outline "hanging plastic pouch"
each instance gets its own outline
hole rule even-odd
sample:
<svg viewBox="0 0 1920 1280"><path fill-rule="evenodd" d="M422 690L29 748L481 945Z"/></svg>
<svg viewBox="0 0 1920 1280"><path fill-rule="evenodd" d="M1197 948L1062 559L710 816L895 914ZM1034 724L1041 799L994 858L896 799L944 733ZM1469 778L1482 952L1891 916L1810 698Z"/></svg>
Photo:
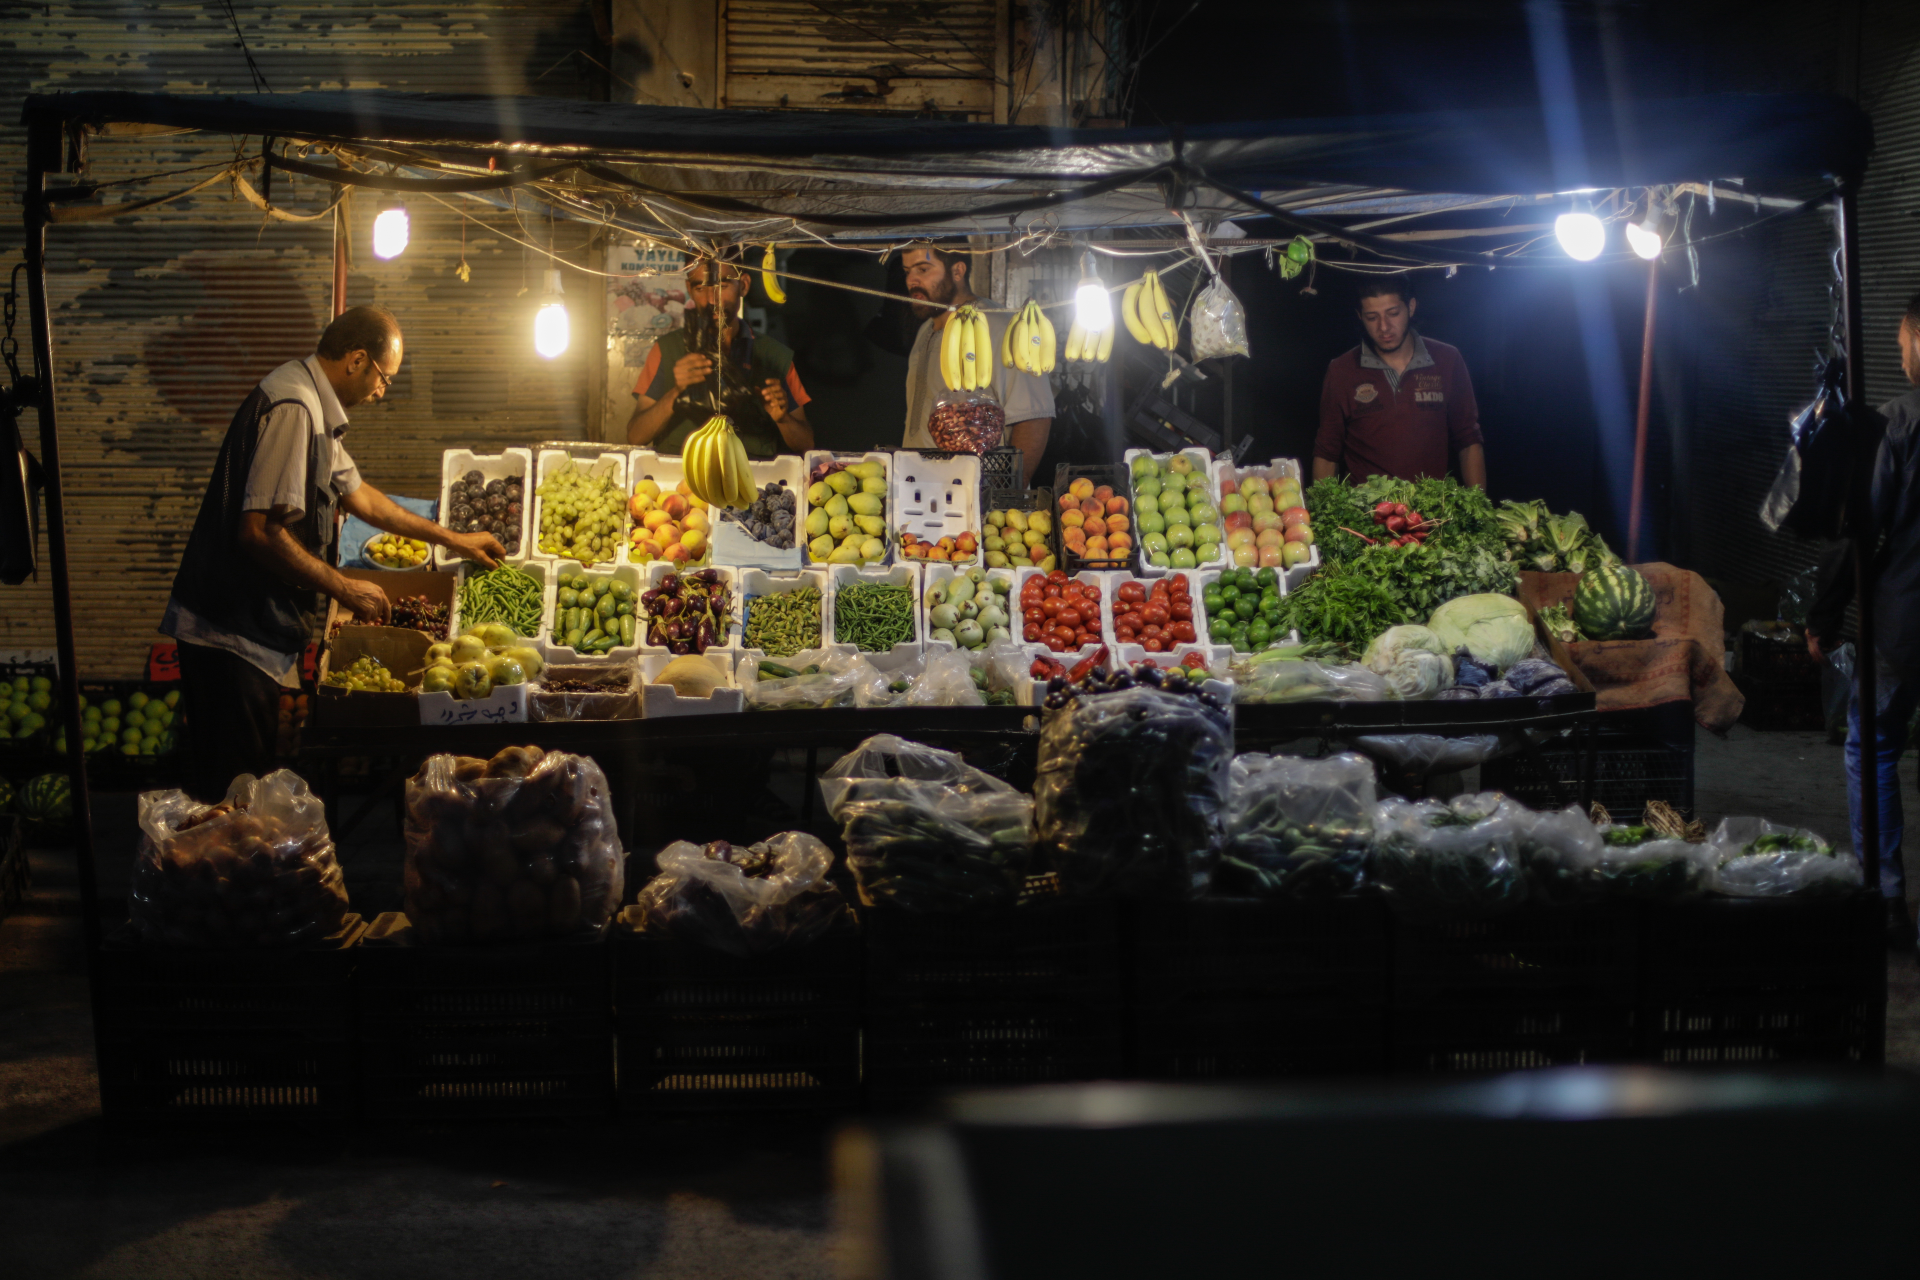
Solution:
<svg viewBox="0 0 1920 1280"><path fill-rule="evenodd" d="M1227 356L1249 356L1249 350L1244 312L1236 297L1219 276L1215 275L1196 300L1191 317L1192 348L1195 361Z"/></svg>

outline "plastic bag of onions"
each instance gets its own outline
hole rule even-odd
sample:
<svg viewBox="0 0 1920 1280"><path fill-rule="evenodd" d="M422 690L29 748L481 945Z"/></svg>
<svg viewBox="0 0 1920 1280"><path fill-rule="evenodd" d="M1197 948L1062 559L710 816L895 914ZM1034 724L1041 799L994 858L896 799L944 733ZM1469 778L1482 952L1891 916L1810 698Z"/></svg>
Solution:
<svg viewBox="0 0 1920 1280"><path fill-rule="evenodd" d="M177 790L142 793L137 804L142 835L129 894L129 914L133 927L146 942L187 947L293 947L337 934L342 927L349 902L321 802L292 771L278 770L260 779L241 774L220 805L205 805Z"/></svg>
<svg viewBox="0 0 1920 1280"><path fill-rule="evenodd" d="M490 760L442 754L430 757L408 783L406 795L405 910L420 940L430 944L491 944L595 936L603 933L623 894L623 858L604 775L592 759L525 746L504 749Z"/></svg>
<svg viewBox="0 0 1920 1280"><path fill-rule="evenodd" d="M1004 409L987 391L948 391L941 395L929 417L928 433L937 448L956 452L982 454L1002 444L1006 426Z"/></svg>

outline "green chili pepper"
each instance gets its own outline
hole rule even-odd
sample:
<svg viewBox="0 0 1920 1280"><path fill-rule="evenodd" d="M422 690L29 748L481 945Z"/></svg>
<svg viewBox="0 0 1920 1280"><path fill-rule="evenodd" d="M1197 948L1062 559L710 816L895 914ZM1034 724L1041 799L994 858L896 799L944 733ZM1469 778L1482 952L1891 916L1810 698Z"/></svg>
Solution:
<svg viewBox="0 0 1920 1280"><path fill-rule="evenodd" d="M750 649L758 649L774 657L788 657L801 651L818 647L820 642L822 593L816 587L806 587L794 591L753 597L747 603L747 611L743 634L743 647Z"/></svg>
<svg viewBox="0 0 1920 1280"><path fill-rule="evenodd" d="M914 634L913 597L910 587L878 583L853 583L839 589L835 603L835 638L837 643L851 643L864 652L888 652L897 645L911 642Z"/></svg>

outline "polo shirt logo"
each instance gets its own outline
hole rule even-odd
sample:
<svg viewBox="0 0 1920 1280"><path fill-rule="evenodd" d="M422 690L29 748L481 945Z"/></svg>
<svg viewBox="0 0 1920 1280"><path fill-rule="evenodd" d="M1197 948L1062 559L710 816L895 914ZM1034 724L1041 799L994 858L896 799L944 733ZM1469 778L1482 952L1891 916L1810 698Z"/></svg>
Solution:
<svg viewBox="0 0 1920 1280"><path fill-rule="evenodd" d="M1362 404L1367 404L1375 400L1378 394L1377 386L1369 382L1359 384L1354 393L1355 401Z"/></svg>
<svg viewBox="0 0 1920 1280"><path fill-rule="evenodd" d="M1436 390L1417 390L1414 394L1415 403L1444 403L1445 399L1444 391Z"/></svg>

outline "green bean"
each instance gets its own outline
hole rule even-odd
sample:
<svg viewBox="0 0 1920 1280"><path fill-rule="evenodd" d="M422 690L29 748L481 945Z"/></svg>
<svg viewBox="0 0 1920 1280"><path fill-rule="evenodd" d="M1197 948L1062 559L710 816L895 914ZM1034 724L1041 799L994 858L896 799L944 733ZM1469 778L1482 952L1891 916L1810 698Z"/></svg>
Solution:
<svg viewBox="0 0 1920 1280"><path fill-rule="evenodd" d="M757 596L748 600L743 642L744 648L761 650L771 657L789 657L801 651L818 647L821 635L822 592L816 587L805 587L795 591Z"/></svg>
<svg viewBox="0 0 1920 1280"><path fill-rule="evenodd" d="M516 568L503 566L490 571L473 571L464 575L460 590L460 621L463 628L486 623L501 622L511 627L519 636L539 635L543 610L541 586L537 579Z"/></svg>
<svg viewBox="0 0 1920 1280"><path fill-rule="evenodd" d="M838 589L835 608L835 642L855 644L862 652L887 652L897 645L911 642L913 638L913 595L910 587L876 583L856 583Z"/></svg>

